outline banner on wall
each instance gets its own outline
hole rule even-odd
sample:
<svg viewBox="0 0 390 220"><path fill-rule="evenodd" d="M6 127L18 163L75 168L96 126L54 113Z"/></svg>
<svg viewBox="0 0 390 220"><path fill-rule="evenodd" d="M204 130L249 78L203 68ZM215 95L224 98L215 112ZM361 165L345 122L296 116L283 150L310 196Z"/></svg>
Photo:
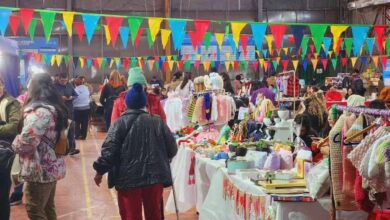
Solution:
<svg viewBox="0 0 390 220"><path fill-rule="evenodd" d="M16 41L18 44L19 49L24 52L28 52L49 53L57 53L59 52L58 47L59 49L59 42L57 38L53 38L48 41L43 37L35 37L34 40L29 39L31 38L26 37L13 37L12 39Z"/></svg>

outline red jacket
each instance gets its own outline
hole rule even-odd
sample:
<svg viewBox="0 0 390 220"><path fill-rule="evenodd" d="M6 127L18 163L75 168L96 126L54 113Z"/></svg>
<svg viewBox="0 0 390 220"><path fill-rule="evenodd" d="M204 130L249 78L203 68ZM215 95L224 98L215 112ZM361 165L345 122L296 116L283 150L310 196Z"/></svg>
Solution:
<svg viewBox="0 0 390 220"><path fill-rule="evenodd" d="M294 80L294 76L290 76L290 78L288 80L287 91L287 95L290 97L298 97L300 96L300 92L301 88L299 81L299 77L295 77L295 83Z"/></svg>
<svg viewBox="0 0 390 220"><path fill-rule="evenodd" d="M160 99L157 95L148 93L147 96L147 108L149 112L149 113L160 116L165 123L166 121L166 116L162 106L161 107ZM113 123L120 117L122 113L126 111L127 109L125 102L125 98L127 91L125 91L121 93L120 94L114 103L111 119L111 123Z"/></svg>
<svg viewBox="0 0 390 220"><path fill-rule="evenodd" d="M325 95L326 102L327 101L342 101L343 98L341 93L337 91L331 90L329 91L327 91Z"/></svg>

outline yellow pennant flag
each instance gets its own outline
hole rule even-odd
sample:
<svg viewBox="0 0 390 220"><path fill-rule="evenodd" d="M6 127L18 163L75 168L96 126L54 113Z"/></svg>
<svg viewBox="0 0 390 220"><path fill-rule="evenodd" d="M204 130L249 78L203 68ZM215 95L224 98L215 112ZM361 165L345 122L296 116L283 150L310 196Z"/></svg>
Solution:
<svg viewBox="0 0 390 220"><path fill-rule="evenodd" d="M154 67L155 60L150 60L148 61L149 65L150 71L152 71Z"/></svg>
<svg viewBox="0 0 390 220"><path fill-rule="evenodd" d="M328 51L329 58L331 58L333 54L333 51Z"/></svg>
<svg viewBox="0 0 390 220"><path fill-rule="evenodd" d="M168 61L167 60L170 71L174 70L173 69L173 66L175 61Z"/></svg>
<svg viewBox="0 0 390 220"><path fill-rule="evenodd" d="M312 65L313 65L313 69L316 70L318 62L318 59L311 59Z"/></svg>
<svg viewBox="0 0 390 220"><path fill-rule="evenodd" d="M149 18L148 21L149 26L150 30L151 38L153 43L154 43L157 35L160 30L160 27L163 20L163 18L156 18L152 17L154 18Z"/></svg>
<svg viewBox="0 0 390 220"><path fill-rule="evenodd" d="M59 68L60 64L61 66L63 55L56 55L56 62Z"/></svg>
<svg viewBox="0 0 390 220"><path fill-rule="evenodd" d="M73 33L73 23L75 12L62 12L64 24L65 24L68 34L69 37L71 37Z"/></svg>
<svg viewBox="0 0 390 220"><path fill-rule="evenodd" d="M264 59L259 59L259 61L261 68L265 69L264 68L264 63L265 63Z"/></svg>
<svg viewBox="0 0 390 220"><path fill-rule="evenodd" d="M79 61L81 69L82 67L83 69L85 65L85 61L83 57L79 57Z"/></svg>
<svg viewBox="0 0 390 220"><path fill-rule="evenodd" d="M333 35L333 50L336 51L337 45L341 35L349 26L342 25L340 26L331 26L330 28L331 32Z"/></svg>
<svg viewBox="0 0 390 220"><path fill-rule="evenodd" d="M258 57L260 57L260 53L257 49L256 52L256 53Z"/></svg>
<svg viewBox="0 0 390 220"><path fill-rule="evenodd" d="M227 72L229 72L231 63L230 61L225 61L225 67Z"/></svg>
<svg viewBox="0 0 390 220"><path fill-rule="evenodd" d="M170 34L171 34L171 30L165 29L161 29L161 38L163 49L165 49L169 40Z"/></svg>
<svg viewBox="0 0 390 220"><path fill-rule="evenodd" d="M264 69L266 73L268 70L268 64L269 62L265 63L264 64Z"/></svg>
<svg viewBox="0 0 390 220"><path fill-rule="evenodd" d="M357 60L357 57L351 57L350 59L352 64L352 68L354 68Z"/></svg>
<svg viewBox="0 0 390 220"><path fill-rule="evenodd" d="M109 29L107 25L104 25L104 29L106 40L107 45L109 45L111 41L111 37Z"/></svg>
<svg viewBox="0 0 390 220"><path fill-rule="evenodd" d="M196 55L196 60L200 60L201 59L201 55L199 54Z"/></svg>
<svg viewBox="0 0 390 220"><path fill-rule="evenodd" d="M172 56L166 56L167 61L168 61L172 60Z"/></svg>
<svg viewBox="0 0 390 220"><path fill-rule="evenodd" d="M220 50L222 47L223 42L224 38L224 33L215 33L215 37L219 47Z"/></svg>
<svg viewBox="0 0 390 220"><path fill-rule="evenodd" d="M224 54L226 55L226 60L230 60L230 58L231 54L229 53Z"/></svg>
<svg viewBox="0 0 390 220"><path fill-rule="evenodd" d="M101 68L103 59L102 57L98 57L97 60L97 61L99 68Z"/></svg>
<svg viewBox="0 0 390 220"><path fill-rule="evenodd" d="M371 58L376 68L377 66L378 68L378 63L379 57L377 56L372 56Z"/></svg>
<svg viewBox="0 0 390 220"><path fill-rule="evenodd" d="M283 48L285 55L289 54L288 53L288 48Z"/></svg>
<svg viewBox="0 0 390 220"><path fill-rule="evenodd" d="M110 66L109 64L110 68L112 68L115 62L115 60L113 59L111 59Z"/></svg>
<svg viewBox="0 0 390 220"><path fill-rule="evenodd" d="M276 57L277 64L278 63L280 63L280 59L282 59L280 57Z"/></svg>
<svg viewBox="0 0 390 220"><path fill-rule="evenodd" d="M239 42L239 40L241 32L247 24L248 23L242 22L231 22L231 26L233 39L236 45L236 48L238 48Z"/></svg>
<svg viewBox="0 0 390 220"><path fill-rule="evenodd" d="M120 63L120 58L118 57L116 57L114 58L116 65L119 65Z"/></svg>
<svg viewBox="0 0 390 220"><path fill-rule="evenodd" d="M292 61L293 63L294 69L296 72L299 62L299 60L294 60Z"/></svg>
<svg viewBox="0 0 390 220"><path fill-rule="evenodd" d="M138 62L140 62L142 59L142 57L140 56L137 57Z"/></svg>
<svg viewBox="0 0 390 220"><path fill-rule="evenodd" d="M268 45L268 49L271 56L271 53L273 49L272 42L273 44L273 36L271 35L266 35L265 38Z"/></svg>
<svg viewBox="0 0 390 220"><path fill-rule="evenodd" d="M208 72L209 71L211 62L209 61L203 61L203 66L205 71Z"/></svg>
<svg viewBox="0 0 390 220"><path fill-rule="evenodd" d="M56 62L56 55L53 55L51 58L51 66L53 66Z"/></svg>
<svg viewBox="0 0 390 220"><path fill-rule="evenodd" d="M316 59L318 59L318 53L314 53L315 60Z"/></svg>

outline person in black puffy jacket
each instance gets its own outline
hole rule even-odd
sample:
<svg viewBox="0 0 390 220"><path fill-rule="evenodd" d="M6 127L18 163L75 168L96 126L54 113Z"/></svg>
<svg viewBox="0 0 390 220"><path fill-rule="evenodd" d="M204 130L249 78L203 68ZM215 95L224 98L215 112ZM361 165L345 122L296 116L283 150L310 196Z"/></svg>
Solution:
<svg viewBox="0 0 390 220"><path fill-rule="evenodd" d="M118 192L118 199L120 214L122 219L142 219L142 204L144 207L146 220L152 220L161 219L162 200L163 188L172 185L172 181L170 169L170 161L176 154L178 149L174 138L168 127L160 117L149 114L146 110L146 95L141 84L136 83L128 92L125 99L128 109L110 128L102 147L101 156L94 162L93 166L96 171L95 183L99 186L105 173L109 172L109 187L115 187Z"/></svg>

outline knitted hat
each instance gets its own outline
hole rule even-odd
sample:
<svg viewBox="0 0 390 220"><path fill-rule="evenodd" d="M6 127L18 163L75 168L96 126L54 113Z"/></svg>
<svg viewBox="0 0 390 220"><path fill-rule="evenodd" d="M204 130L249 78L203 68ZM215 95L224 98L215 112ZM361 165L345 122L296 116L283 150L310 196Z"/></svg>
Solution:
<svg viewBox="0 0 390 220"><path fill-rule="evenodd" d="M143 85L147 84L147 82L143 73L142 69L138 67L134 67L136 68L131 68L128 73L128 79L127 84L128 86L132 86L136 83Z"/></svg>
<svg viewBox="0 0 390 220"><path fill-rule="evenodd" d="M145 107L146 106L147 98L142 85L138 83L134 83L132 87L127 93L125 99L126 104L129 110L130 109L141 109Z"/></svg>

